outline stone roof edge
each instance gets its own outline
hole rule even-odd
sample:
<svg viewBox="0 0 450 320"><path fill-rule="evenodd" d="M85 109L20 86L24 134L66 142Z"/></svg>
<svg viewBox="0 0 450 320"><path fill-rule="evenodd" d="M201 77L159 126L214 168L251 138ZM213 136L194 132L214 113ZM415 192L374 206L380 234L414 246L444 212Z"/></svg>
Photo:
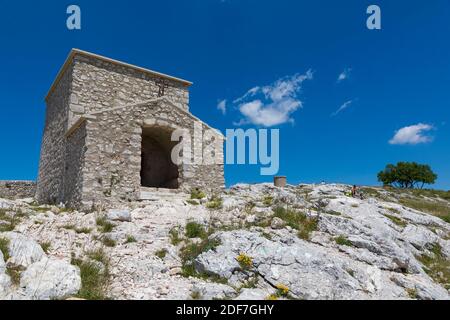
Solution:
<svg viewBox="0 0 450 320"><path fill-rule="evenodd" d="M75 55L77 54L101 60L114 64L126 67L159 77L163 78L180 83L187 87L191 86L193 83L189 81L162 73L141 67L124 62L89 52L74 48L70 52L63 65L60 69L47 94L44 100L47 100L59 82L62 76L66 70L70 65Z"/></svg>

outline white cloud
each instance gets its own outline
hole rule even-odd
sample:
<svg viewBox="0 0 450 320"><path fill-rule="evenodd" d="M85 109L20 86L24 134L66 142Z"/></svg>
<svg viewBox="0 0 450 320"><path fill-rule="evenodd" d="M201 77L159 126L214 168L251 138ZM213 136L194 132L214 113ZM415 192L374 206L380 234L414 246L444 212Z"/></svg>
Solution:
<svg viewBox="0 0 450 320"><path fill-rule="evenodd" d="M312 70L308 70L304 75L297 74L293 76L281 78L270 85L262 87L258 86L249 90L241 97L234 100L234 103L239 104L238 109L244 117L237 122L236 125L251 124L269 127L295 121L291 117L292 113L302 107L302 102L296 97L301 90L302 83L313 78Z"/></svg>
<svg viewBox="0 0 450 320"><path fill-rule="evenodd" d="M395 145L400 145L409 144L414 145L422 143L428 143L432 141L433 137L425 134L426 132L435 129L432 125L420 123L415 125L405 127L400 129L396 131L394 137L388 143Z"/></svg>
<svg viewBox="0 0 450 320"><path fill-rule="evenodd" d="M256 95L260 89L258 86L248 90L243 96L236 99L232 102L236 104L244 100L249 97L252 97Z"/></svg>
<svg viewBox="0 0 450 320"><path fill-rule="evenodd" d="M352 68L348 68L343 71L343 72L339 74L337 81L337 83L339 83L349 78L350 77L351 69Z"/></svg>
<svg viewBox="0 0 450 320"><path fill-rule="evenodd" d="M353 100L348 100L350 101L347 101L339 107L336 111L331 114L331 116L335 116L342 111L348 108L353 102Z"/></svg>
<svg viewBox="0 0 450 320"><path fill-rule="evenodd" d="M217 105L217 109L221 111L224 115L226 114L227 100L225 99L220 101L219 101Z"/></svg>

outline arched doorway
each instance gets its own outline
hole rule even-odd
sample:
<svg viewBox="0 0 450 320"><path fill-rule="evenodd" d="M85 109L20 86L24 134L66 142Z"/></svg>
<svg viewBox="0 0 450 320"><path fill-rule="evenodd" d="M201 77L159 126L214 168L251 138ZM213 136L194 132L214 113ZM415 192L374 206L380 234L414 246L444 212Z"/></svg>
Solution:
<svg viewBox="0 0 450 320"><path fill-rule="evenodd" d="M144 127L142 133L141 158L141 187L147 187L177 189L179 186L178 179L179 175L178 166L173 163L171 159L171 152L176 143L171 141L171 135L172 131L168 128L154 127Z"/></svg>

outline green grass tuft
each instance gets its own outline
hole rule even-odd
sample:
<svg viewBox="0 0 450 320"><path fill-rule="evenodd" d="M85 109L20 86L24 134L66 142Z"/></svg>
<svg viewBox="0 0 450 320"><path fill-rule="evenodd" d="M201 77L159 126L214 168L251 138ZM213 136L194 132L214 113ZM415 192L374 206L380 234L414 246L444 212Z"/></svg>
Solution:
<svg viewBox="0 0 450 320"><path fill-rule="evenodd" d="M416 289L414 288L408 288L404 291L406 291L408 295L411 299L417 299L418 297L418 293Z"/></svg>
<svg viewBox="0 0 450 320"><path fill-rule="evenodd" d="M116 245L116 241L110 238L111 237L104 236L101 240L104 245L108 247L115 247Z"/></svg>
<svg viewBox="0 0 450 320"><path fill-rule="evenodd" d="M169 236L171 244L175 246L182 242L183 241L181 237L180 238L179 229L178 227L173 227L169 232Z"/></svg>
<svg viewBox="0 0 450 320"><path fill-rule="evenodd" d="M182 271L181 275L185 277L194 277L202 279L225 284L228 283L228 280L215 275L199 272L195 269L194 264L194 259L204 252L211 250L217 247L220 243L219 240L206 238L202 242L198 243L188 243L181 251L180 255L182 262Z"/></svg>
<svg viewBox="0 0 450 320"><path fill-rule="evenodd" d="M10 240L6 238L1 237L0 240L0 251L2 252L4 259L5 263L9 258L10 256L9 253L9 246Z"/></svg>
<svg viewBox="0 0 450 320"><path fill-rule="evenodd" d="M196 188L191 191L191 199L202 199L206 197L206 194L199 189L197 188Z"/></svg>
<svg viewBox="0 0 450 320"><path fill-rule="evenodd" d="M416 210L434 215L449 223L450 223L450 208L449 204L441 201L430 201L423 199L414 199L405 197L398 200L400 203L405 206Z"/></svg>
<svg viewBox="0 0 450 320"><path fill-rule="evenodd" d="M113 223L109 222L105 216L104 216L96 219L96 223L102 233L107 233L112 231L115 226Z"/></svg>
<svg viewBox="0 0 450 320"><path fill-rule="evenodd" d="M341 235L336 238L335 237L335 241L338 245L349 246L353 246L353 243L344 236L342 235Z"/></svg>
<svg viewBox="0 0 450 320"><path fill-rule="evenodd" d="M287 225L294 229L298 230L298 236L302 239L309 240L311 232L317 230L318 224L318 219L309 217L302 212L291 209L286 209L282 207L278 207L274 209L274 216L279 218L286 222Z"/></svg>
<svg viewBox="0 0 450 320"><path fill-rule="evenodd" d="M161 249L157 251L156 250L155 254L158 258L163 259L164 259L167 253L167 249Z"/></svg>
<svg viewBox="0 0 450 320"><path fill-rule="evenodd" d="M133 243L137 242L137 241L134 236L130 235L128 235L126 240L125 243Z"/></svg>
<svg viewBox="0 0 450 320"><path fill-rule="evenodd" d="M186 225L185 230L185 234L187 238L205 238L207 234L204 228L201 224L194 222L188 222Z"/></svg>
<svg viewBox="0 0 450 320"><path fill-rule="evenodd" d="M216 210L222 208L222 204L223 202L221 197L214 195L216 196L212 196L206 204L206 207L209 209Z"/></svg>
<svg viewBox="0 0 450 320"><path fill-rule="evenodd" d="M406 222L400 218L399 217L387 214L384 214L384 216L390 220L395 224L401 227L405 227L407 224L407 222Z"/></svg>
<svg viewBox="0 0 450 320"><path fill-rule="evenodd" d="M46 254L48 253L51 247L51 243L48 241L44 241L46 242L41 242L39 243L41 247Z"/></svg>
<svg viewBox="0 0 450 320"><path fill-rule="evenodd" d="M8 212L8 211L4 209L0 209L0 222L4 222L0 224L0 232L6 232L13 231L17 225L20 221L20 218L24 215L20 213L16 213Z"/></svg>
<svg viewBox="0 0 450 320"><path fill-rule="evenodd" d="M92 229L91 228L83 227L81 228L75 228L75 232L79 234L87 234L91 233Z"/></svg>
<svg viewBox="0 0 450 320"><path fill-rule="evenodd" d="M72 259L72 264L77 265L80 269L80 273L82 285L80 290L76 297L89 300L104 300L108 299L106 292L108 286L110 281L109 263L105 264L104 263L103 257L101 262L104 264L104 268L102 268L93 262L89 261L83 261L79 259Z"/></svg>
<svg viewBox="0 0 450 320"><path fill-rule="evenodd" d="M93 260L100 262L106 266L107 265L109 265L109 258L103 248L99 248L91 251L87 251L86 254L87 257Z"/></svg>
<svg viewBox="0 0 450 320"><path fill-rule="evenodd" d="M416 257L424 266L424 270L432 279L441 284L448 290L450 289L450 260L446 259L442 252L442 247L438 243L434 243L429 250L431 254L424 254L420 256Z"/></svg>
<svg viewBox="0 0 450 320"><path fill-rule="evenodd" d="M7 266L6 269L6 273L10 278L13 285L18 286L20 283L21 274L22 270L20 267L12 266Z"/></svg>
<svg viewBox="0 0 450 320"><path fill-rule="evenodd" d="M269 207L273 205L274 200L273 196L267 195L263 198L262 202L264 206Z"/></svg>

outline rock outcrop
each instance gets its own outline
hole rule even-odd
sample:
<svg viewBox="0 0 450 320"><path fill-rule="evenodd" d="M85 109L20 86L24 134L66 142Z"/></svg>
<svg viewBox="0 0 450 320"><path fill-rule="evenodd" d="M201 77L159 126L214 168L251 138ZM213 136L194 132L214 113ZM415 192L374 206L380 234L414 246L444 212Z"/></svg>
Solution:
<svg viewBox="0 0 450 320"><path fill-rule="evenodd" d="M268 184L240 184L232 187L218 198L196 201L174 194L171 199L155 196L153 200L134 203L123 209L85 213L52 206L37 206L29 201L0 200L5 225L11 230L11 216L20 212L20 218L14 219L13 231L0 232L0 238L8 241L8 258L0 254L0 299L58 299L79 296L82 283L79 267L93 267L102 278L103 294L114 299L342 299L449 299L450 246L449 201L439 195L417 194L373 188L365 188L363 199L347 196L351 186L332 184L287 186L281 189ZM437 205L432 214L417 210L417 206L410 205L421 201ZM39 244L46 244L46 254Z"/></svg>

